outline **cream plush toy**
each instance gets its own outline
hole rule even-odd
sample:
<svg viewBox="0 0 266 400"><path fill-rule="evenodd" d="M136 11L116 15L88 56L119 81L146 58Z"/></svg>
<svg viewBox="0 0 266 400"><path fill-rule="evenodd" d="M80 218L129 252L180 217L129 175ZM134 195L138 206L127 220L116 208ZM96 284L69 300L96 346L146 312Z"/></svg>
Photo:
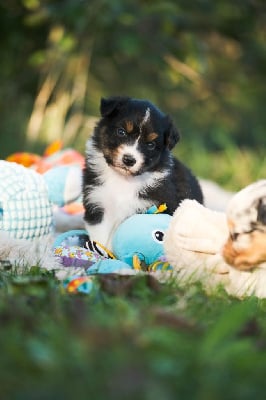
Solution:
<svg viewBox="0 0 266 400"><path fill-rule="evenodd" d="M213 211L192 200L184 200L173 215L164 239L164 246L167 259L174 268L178 280L185 282L193 280L200 280L209 290L222 283L228 293L240 297L250 295L266 298L266 292L266 180L261 180L245 188L232 197L225 213Z"/></svg>

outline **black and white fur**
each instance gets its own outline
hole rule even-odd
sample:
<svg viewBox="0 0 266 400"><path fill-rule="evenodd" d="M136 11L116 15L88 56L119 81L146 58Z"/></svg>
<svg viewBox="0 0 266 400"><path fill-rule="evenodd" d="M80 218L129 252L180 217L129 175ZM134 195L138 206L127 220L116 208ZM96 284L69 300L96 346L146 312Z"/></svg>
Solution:
<svg viewBox="0 0 266 400"><path fill-rule="evenodd" d="M144 212L151 206L166 203L167 207L167 213L172 214L183 199L188 198L203 202L202 192L197 180L186 166L172 156L170 151L179 140L179 134L170 118L148 101L134 99L126 97L112 97L107 99L102 99L100 108L101 118L86 146L86 162L83 180L83 201L85 209L85 226L91 239L97 241L111 249L111 241L113 232L123 220L136 213Z"/></svg>

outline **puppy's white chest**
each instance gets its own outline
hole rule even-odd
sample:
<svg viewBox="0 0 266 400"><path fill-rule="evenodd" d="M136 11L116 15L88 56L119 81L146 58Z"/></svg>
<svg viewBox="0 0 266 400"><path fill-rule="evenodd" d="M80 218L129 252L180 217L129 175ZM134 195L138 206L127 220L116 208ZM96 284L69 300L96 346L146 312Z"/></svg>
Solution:
<svg viewBox="0 0 266 400"><path fill-rule="evenodd" d="M140 179L130 177L128 178L121 176L111 169L105 174L102 185L96 188L93 195L95 202L99 203L104 207L104 212L117 219L122 220L133 213L140 209L144 209L146 205L146 201L139 198L139 192L143 185Z"/></svg>
<svg viewBox="0 0 266 400"><path fill-rule="evenodd" d="M90 202L95 203L103 209L103 220L98 224L94 225L86 224L86 227L92 239L101 243L110 249L112 249L112 237L119 224L128 217L137 212L144 211L150 206L150 202L139 198L138 194L143 184L140 179L128 179L118 174L109 168L102 177L102 184L93 188L95 189L90 193L89 198Z"/></svg>

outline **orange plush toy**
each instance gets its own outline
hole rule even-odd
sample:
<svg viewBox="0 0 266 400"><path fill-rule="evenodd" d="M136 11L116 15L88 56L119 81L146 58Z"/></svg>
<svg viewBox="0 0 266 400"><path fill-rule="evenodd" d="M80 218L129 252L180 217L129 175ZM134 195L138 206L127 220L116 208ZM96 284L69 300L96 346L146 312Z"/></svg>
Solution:
<svg viewBox="0 0 266 400"><path fill-rule="evenodd" d="M14 153L7 157L6 161L15 162L21 164L26 167L29 167L42 174L54 167L62 165L77 165L83 168L84 164L84 156L77 151L73 149L69 148L63 149L63 144L61 140L56 140L49 145L45 150L43 156L28 152L20 152Z"/></svg>
<svg viewBox="0 0 266 400"><path fill-rule="evenodd" d="M12 154L6 158L6 161L13 162L17 162L15 163L20 164L26 167L30 167L33 165L34 165L40 161L42 157L33 153L23 152L19 152Z"/></svg>

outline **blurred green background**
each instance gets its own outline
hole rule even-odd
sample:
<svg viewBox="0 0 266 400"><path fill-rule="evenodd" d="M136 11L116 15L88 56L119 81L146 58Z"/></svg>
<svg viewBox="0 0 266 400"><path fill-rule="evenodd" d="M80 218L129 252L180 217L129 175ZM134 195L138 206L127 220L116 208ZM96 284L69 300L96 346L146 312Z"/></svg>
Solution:
<svg viewBox="0 0 266 400"><path fill-rule="evenodd" d="M29 151L42 152L46 145L55 139L63 139L65 146L71 146L83 152L85 142L99 114L98 108L101 96L124 94L140 98L148 98L173 117L182 134L182 141L177 150L178 155L201 176L213 179L228 188L238 189L253 180L266 176L265 149L266 105L266 8L264 0L196 0L192 1L182 0L171 1L161 0L10 0L0 2L0 41L1 51L0 74L0 158L16 151Z"/></svg>

